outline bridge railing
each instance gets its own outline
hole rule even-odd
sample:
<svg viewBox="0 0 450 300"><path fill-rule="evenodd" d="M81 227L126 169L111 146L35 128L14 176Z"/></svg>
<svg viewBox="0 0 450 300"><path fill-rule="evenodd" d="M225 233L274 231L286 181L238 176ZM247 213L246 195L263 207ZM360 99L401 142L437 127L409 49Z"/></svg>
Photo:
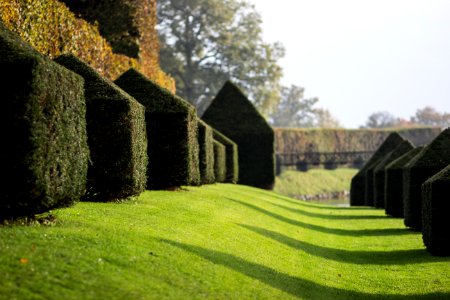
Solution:
<svg viewBox="0 0 450 300"><path fill-rule="evenodd" d="M347 152L298 152L280 153L276 153L277 173L281 173L281 167L295 166L300 170L308 169L309 166L314 165L323 165L326 167L333 168L342 165L351 165L354 167L359 168L363 166L370 158L373 155L374 151L349 151Z"/></svg>

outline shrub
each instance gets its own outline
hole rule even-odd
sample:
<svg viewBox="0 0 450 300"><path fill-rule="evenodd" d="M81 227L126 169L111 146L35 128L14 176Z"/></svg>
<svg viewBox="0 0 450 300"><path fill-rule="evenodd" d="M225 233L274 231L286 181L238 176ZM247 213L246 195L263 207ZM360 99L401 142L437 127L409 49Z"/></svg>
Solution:
<svg viewBox="0 0 450 300"><path fill-rule="evenodd" d="M414 148L409 141L404 141L399 145L376 165L373 172L374 174L373 180L374 192L374 206L378 208L385 208L385 167L390 163L404 154L408 152Z"/></svg>
<svg viewBox="0 0 450 300"><path fill-rule="evenodd" d="M0 193L0 219L13 217L26 216L44 212L56 207L69 206L85 193L87 166L89 156L87 143L85 114L86 110L82 77L62 67L43 56L21 40L18 36L5 28L0 21L0 73L2 88L2 104L0 124L3 145L0 151L0 160L4 176Z"/></svg>
<svg viewBox="0 0 450 300"><path fill-rule="evenodd" d="M239 183L256 187L268 189L272 189L275 181L274 131L273 130L239 88L230 82L227 82L219 92L214 99L203 115L203 119L209 124L224 134L235 142L239 148Z"/></svg>
<svg viewBox="0 0 450 300"><path fill-rule="evenodd" d="M422 206L423 228L422 230L424 243L428 251L433 255L450 256L450 220L448 217L448 213L450 210L450 202L448 199L450 188L450 164L448 166L426 181L422 186L422 191L423 199Z"/></svg>
<svg viewBox="0 0 450 300"><path fill-rule="evenodd" d="M351 206L373 205L373 172L368 172L372 170L375 165L404 140L399 134L394 132L390 134L375 152L369 160L357 174L352 178L350 192L350 202ZM371 201L366 200L366 194L370 193L372 194Z"/></svg>
<svg viewBox="0 0 450 300"><path fill-rule="evenodd" d="M148 151L149 163L147 188L152 189L167 189L187 185L200 185L199 156L199 146L197 136L197 118L195 108L187 102L154 83L136 70L130 69L119 77L115 82L119 86L145 106L146 112L146 121L148 136Z"/></svg>
<svg viewBox="0 0 450 300"><path fill-rule="evenodd" d="M450 128L445 130L437 137L405 166L403 173L404 195L404 221L406 226L410 227L414 230L422 230L422 198L421 185L429 178L440 171L450 163Z"/></svg>
<svg viewBox="0 0 450 300"><path fill-rule="evenodd" d="M287 153L306 152L311 150L319 152L341 152L364 151L375 151L392 132L396 132L405 139L410 141L415 146L419 146L429 144L442 130L436 127L414 127L412 128L398 128L376 129L339 129L307 128L275 128L276 153Z"/></svg>
<svg viewBox="0 0 450 300"><path fill-rule="evenodd" d="M226 163L226 147L220 143L215 140L213 141L214 153L214 171L216 182L226 182L226 170L227 172Z"/></svg>
<svg viewBox="0 0 450 300"><path fill-rule="evenodd" d="M156 9L154 0L147 5L144 0L134 1L127 1L132 10L123 10L122 16L129 11L134 14L133 22L141 28L139 42L144 45L138 59L123 55L115 54L106 40L99 32L98 27L76 17L62 2L55 0L1 0L0 5L0 18L9 29L19 34L22 39L30 44L41 53L51 58L67 53L70 53L80 58L107 78L113 79L131 67L135 67L162 86L174 91L175 87L174 80L159 69L158 56L158 42L155 27L156 21L155 17ZM101 7L102 17L100 27L104 29L105 19L114 21L110 24L120 27L122 25L130 22L117 22L118 11L106 13ZM117 0L111 7L124 7L119 4L125 0ZM94 1L76 1L80 2L93 4ZM68 0L65 3L76 3ZM113 1L101 1L105 2L113 3Z"/></svg>
<svg viewBox="0 0 450 300"><path fill-rule="evenodd" d="M386 214L396 217L402 218L404 217L403 194L403 169L407 163L417 155L424 147L416 147L398 158L386 166L385 171L385 208Z"/></svg>
<svg viewBox="0 0 450 300"><path fill-rule="evenodd" d="M214 166L214 156L213 131L211 127L201 120L197 118L198 124L198 132L199 154L199 164L201 180L201 184L209 184L215 182Z"/></svg>
<svg viewBox="0 0 450 300"><path fill-rule="evenodd" d="M145 110L143 106L108 80L103 77L85 63L72 55L64 55L54 59L60 64L82 76L86 80L84 85L87 109L86 116L87 124L88 142L91 153L91 164L88 170L87 195L83 200L94 201L109 201L139 194L145 189L147 162L147 143L145 123Z"/></svg>
<svg viewBox="0 0 450 300"><path fill-rule="evenodd" d="M225 146L226 166L225 171L226 169L226 177L224 182L231 183L237 183L239 178L238 148L237 144L215 129L213 129L213 137L216 141Z"/></svg>

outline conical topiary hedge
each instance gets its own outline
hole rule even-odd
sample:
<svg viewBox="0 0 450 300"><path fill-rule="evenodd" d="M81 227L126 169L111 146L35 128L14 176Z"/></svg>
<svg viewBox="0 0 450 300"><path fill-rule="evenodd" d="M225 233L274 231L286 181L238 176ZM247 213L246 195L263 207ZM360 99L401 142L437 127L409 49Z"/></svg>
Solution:
<svg viewBox="0 0 450 300"><path fill-rule="evenodd" d="M87 124L88 142L91 153L91 163L88 170L87 193L83 200L105 202L140 194L145 188L146 182L147 154L147 141L145 123L145 108L134 99L110 81L106 79L84 62L72 55L62 55L54 60L58 63L82 76L86 80L84 85L87 109L86 116Z"/></svg>
<svg viewBox="0 0 450 300"><path fill-rule="evenodd" d="M404 216L405 225L415 230L422 230L422 196L421 187L424 182L429 178L440 171L450 163L450 128L448 128L439 135L412 160L405 166L403 174L404 194Z"/></svg>
<svg viewBox="0 0 450 300"><path fill-rule="evenodd" d="M385 167L390 163L401 156L414 148L410 142L405 140L376 165L374 169L374 178L373 176L374 182L373 181L374 189L374 206L378 208L385 208Z"/></svg>
<svg viewBox="0 0 450 300"><path fill-rule="evenodd" d="M211 127L204 122L198 118L198 132L199 154L199 164L201 180L201 184L210 184L215 182L214 167L214 146L213 131Z"/></svg>
<svg viewBox="0 0 450 300"><path fill-rule="evenodd" d="M398 134L394 132L389 135L386 139L375 152L366 164L359 171L352 179L351 183L350 196L350 206L361 206L366 205L371 206L373 205L373 174L374 173L370 172L372 176L369 177L368 171L373 169L374 166L390 152L405 140ZM369 194L370 192L372 196L366 201L366 194ZM368 201L371 199L372 201Z"/></svg>
<svg viewBox="0 0 450 300"><path fill-rule="evenodd" d="M231 183L237 183L239 177L238 148L237 144L215 129L213 129L213 138L225 147L226 167L225 165L226 176L224 182ZM219 182L223 182L221 181L216 179Z"/></svg>
<svg viewBox="0 0 450 300"><path fill-rule="evenodd" d="M226 170L227 172L226 163L226 147L220 143L215 140L213 141L214 153L214 170L215 178L216 182L226 182Z"/></svg>
<svg viewBox="0 0 450 300"><path fill-rule="evenodd" d="M187 185L200 185L199 154L199 147L197 135L197 118L195 108L187 102L159 86L134 69L129 69L114 82L146 107L146 123L148 135L148 152L149 162L147 188L152 189L167 189Z"/></svg>
<svg viewBox="0 0 450 300"><path fill-rule="evenodd" d="M427 180L422 186L422 206L423 228L422 230L424 243L428 251L433 255L446 256L450 256L450 219L448 215L450 210L449 192L450 190L450 164L448 166L432 177Z"/></svg>
<svg viewBox="0 0 450 300"><path fill-rule="evenodd" d="M395 217L402 218L404 217L403 194L403 170L406 164L416 156L424 147L416 147L403 155L386 166L385 171L385 210L386 214Z"/></svg>
<svg viewBox="0 0 450 300"><path fill-rule="evenodd" d="M88 153L85 115L86 111L83 85L84 81L81 77L41 55L18 36L7 29L0 23L0 74L2 91L0 117L2 144L0 151L0 160L3 174L2 185L0 192L0 219L28 216L44 212L57 207L69 206L80 198L85 193Z"/></svg>
<svg viewBox="0 0 450 300"><path fill-rule="evenodd" d="M271 127L237 86L228 81L219 92L214 99L203 115L202 119L235 142L239 148L239 179L238 183L266 189L270 189L274 186L275 178L274 133Z"/></svg>

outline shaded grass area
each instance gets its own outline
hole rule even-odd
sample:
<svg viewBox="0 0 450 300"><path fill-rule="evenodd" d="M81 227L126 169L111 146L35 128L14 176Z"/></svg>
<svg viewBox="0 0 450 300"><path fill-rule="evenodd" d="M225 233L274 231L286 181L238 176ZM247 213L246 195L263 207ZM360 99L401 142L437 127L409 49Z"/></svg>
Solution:
<svg viewBox="0 0 450 300"><path fill-rule="evenodd" d="M450 258L432 257L424 249L420 234L405 229L401 220L384 216L384 211L366 208L340 208L302 202L267 191L232 184L219 184L200 187L192 187L178 192L148 191L138 197L122 203L79 203L74 207L53 211L47 222L36 222L31 225L0 226L0 299L162 299L189 299L193 298L230 299L285 299L302 298L325 299L441 299L450 297Z"/></svg>
<svg viewBox="0 0 450 300"><path fill-rule="evenodd" d="M353 176L357 173L358 169L344 168L339 168L334 170L316 169L312 169L306 172L287 170L278 176L277 175L274 191L284 195L292 196L305 195L314 195L324 193L340 192L345 190L350 191L350 183Z"/></svg>

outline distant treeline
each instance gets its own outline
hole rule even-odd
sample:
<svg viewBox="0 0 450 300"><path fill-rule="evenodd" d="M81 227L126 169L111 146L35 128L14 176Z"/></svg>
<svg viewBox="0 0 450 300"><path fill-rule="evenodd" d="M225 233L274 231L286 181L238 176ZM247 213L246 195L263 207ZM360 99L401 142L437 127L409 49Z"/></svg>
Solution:
<svg viewBox="0 0 450 300"><path fill-rule="evenodd" d="M378 129L316 129L284 128L275 128L276 153L319 152L341 152L364 151L373 151L377 149L390 133L397 132L402 136L412 142L415 146L419 146L427 144L437 136L442 130L437 127L422 127L418 128L410 128L400 129L396 128Z"/></svg>

